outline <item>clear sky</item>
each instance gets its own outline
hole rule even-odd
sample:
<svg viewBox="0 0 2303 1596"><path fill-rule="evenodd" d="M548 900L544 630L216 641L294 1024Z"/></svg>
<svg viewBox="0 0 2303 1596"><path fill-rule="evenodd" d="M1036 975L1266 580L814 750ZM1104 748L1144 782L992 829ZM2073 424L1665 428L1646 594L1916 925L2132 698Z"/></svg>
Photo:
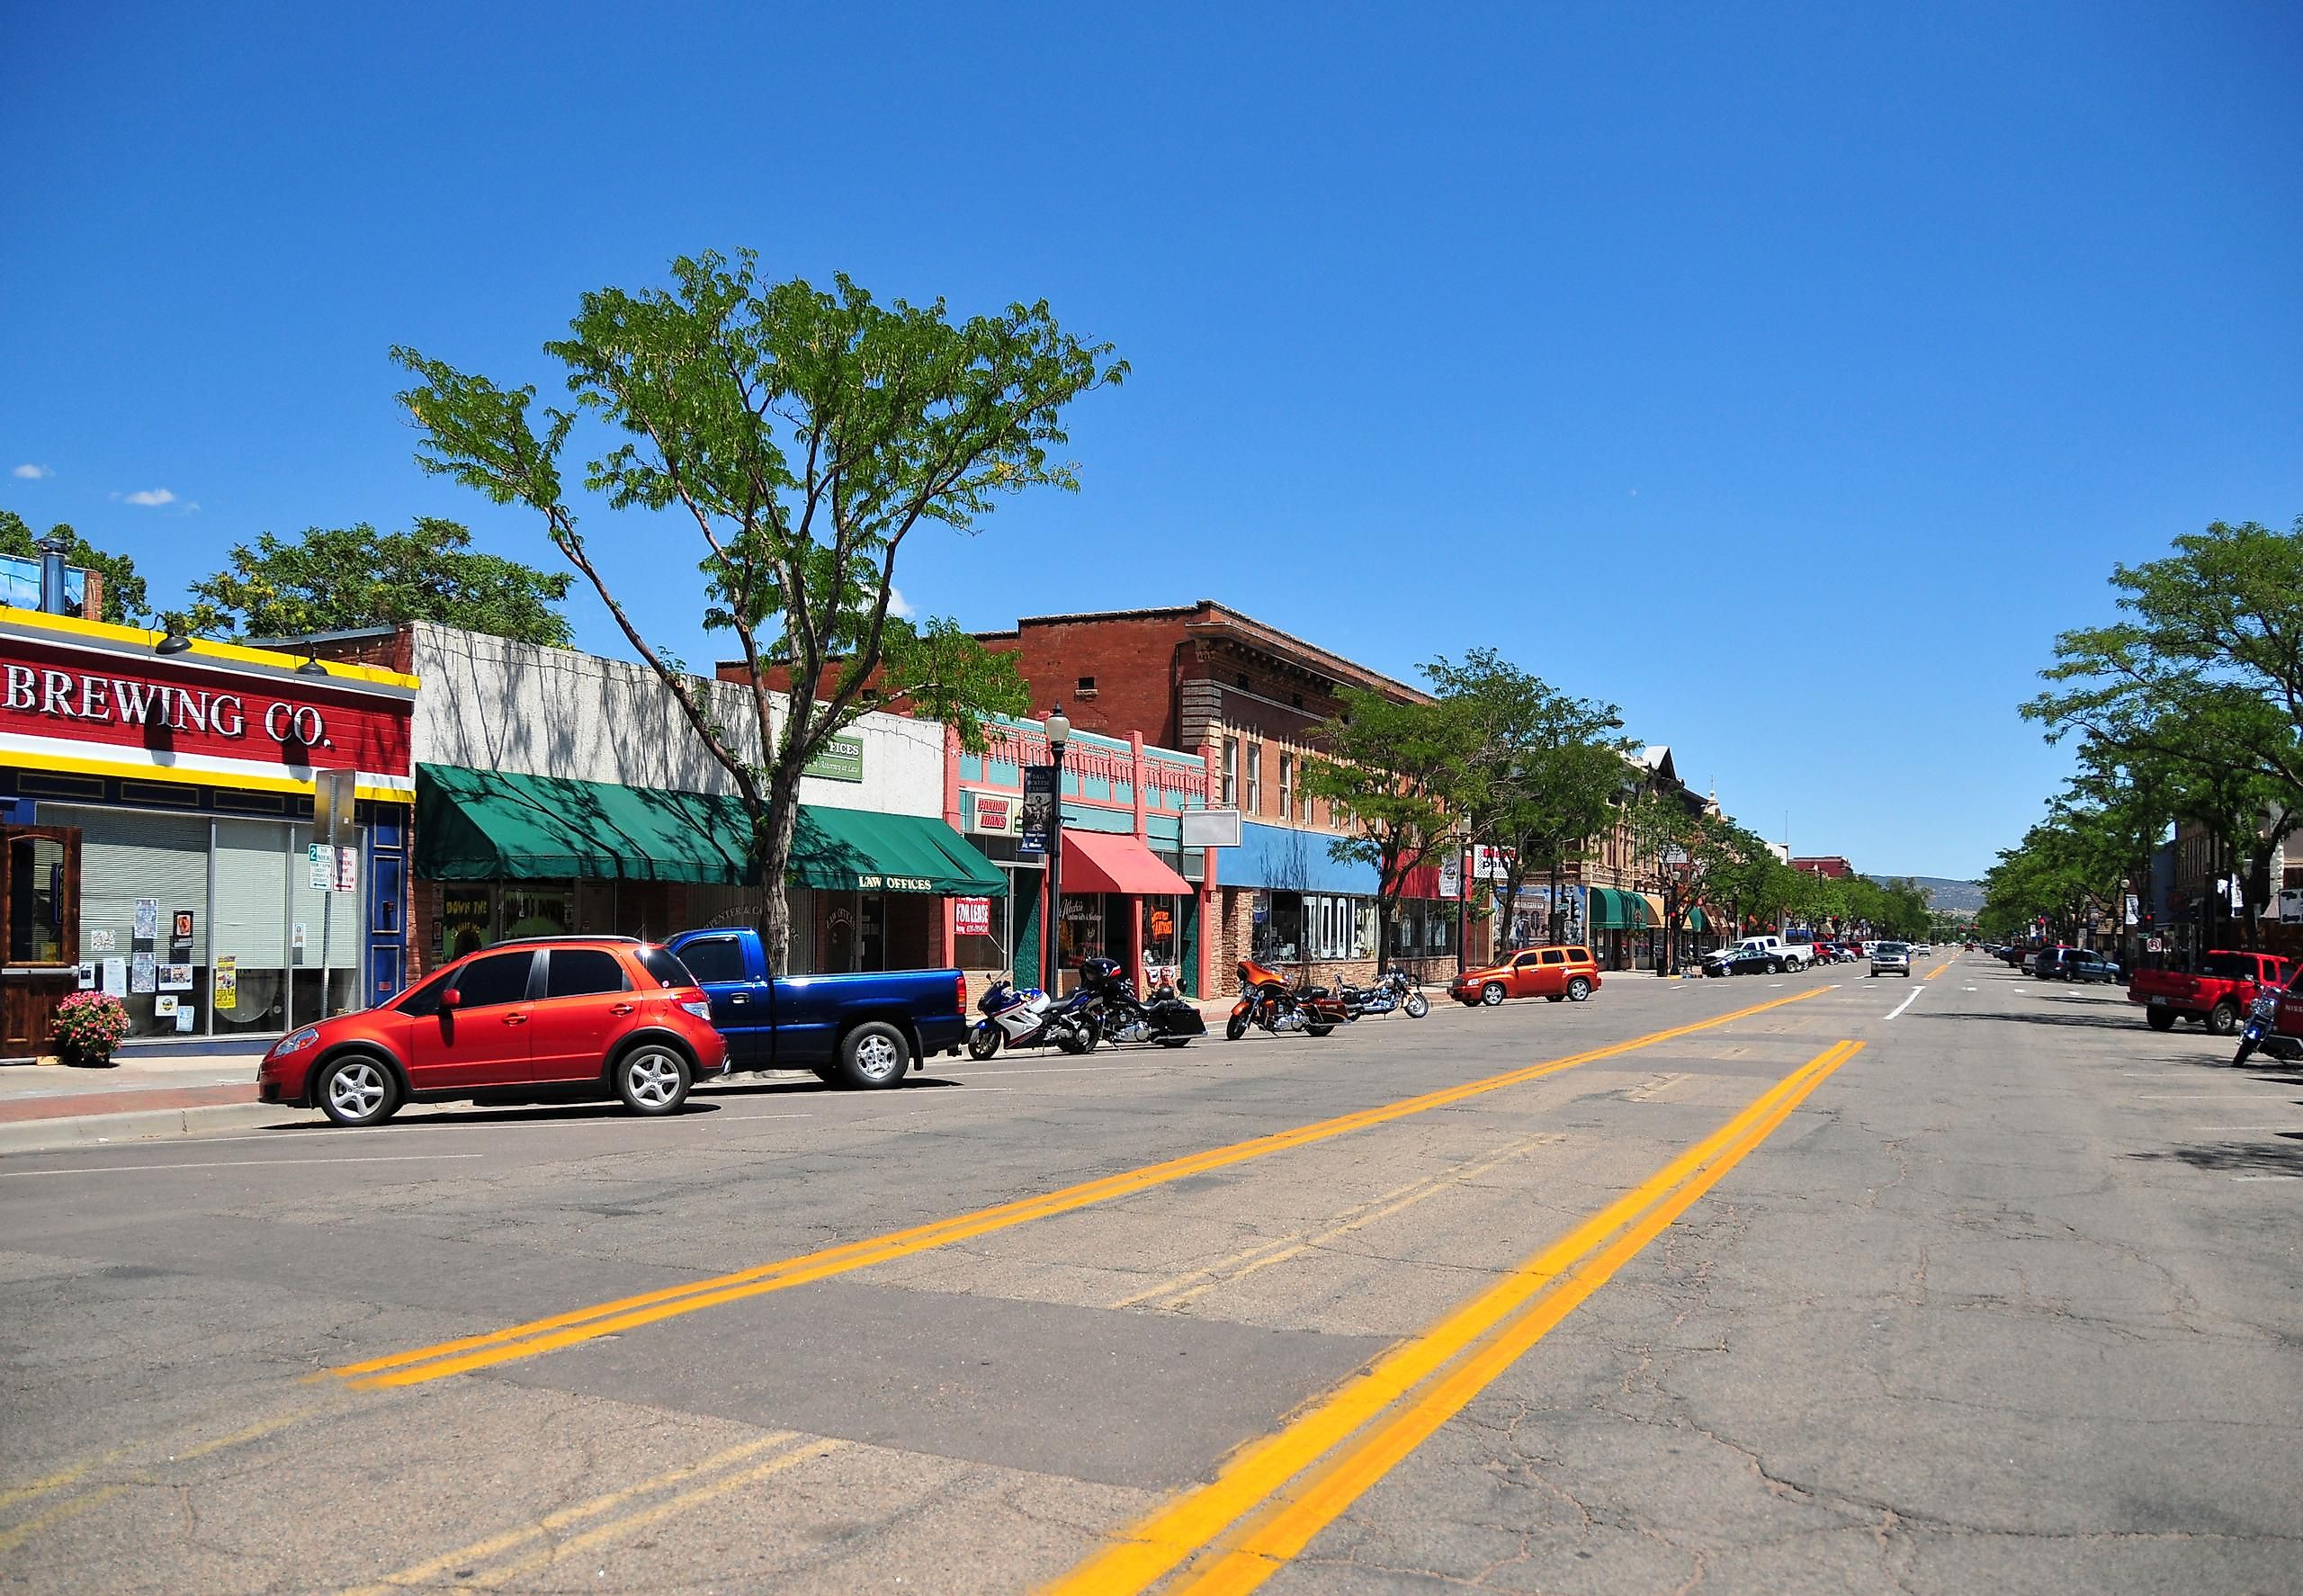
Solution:
<svg viewBox="0 0 2303 1596"><path fill-rule="evenodd" d="M2083 4L1398 7L965 6L31 5L0 6L0 504L134 554L164 603L258 531L450 515L501 552L552 560L531 522L416 471L386 347L401 342L506 381L551 381L540 353L588 287L652 282L675 254L751 246L767 268L977 310L1044 295L1067 327L1117 344L1134 378L1079 407L1072 439L1086 489L1004 507L977 540L924 533L898 577L915 606L985 628L1029 614L1219 599L1392 673L1488 643L1564 688L1606 699L1756 829L1874 870L1967 876L2021 833L2065 766L2015 714L2057 629L2106 614L2106 571L2216 517L2287 524L2303 503L2303 10L2280 5ZM678 534L635 525L616 532L608 561L648 625L691 660L714 658ZM576 605L581 642L621 651L603 611Z"/></svg>

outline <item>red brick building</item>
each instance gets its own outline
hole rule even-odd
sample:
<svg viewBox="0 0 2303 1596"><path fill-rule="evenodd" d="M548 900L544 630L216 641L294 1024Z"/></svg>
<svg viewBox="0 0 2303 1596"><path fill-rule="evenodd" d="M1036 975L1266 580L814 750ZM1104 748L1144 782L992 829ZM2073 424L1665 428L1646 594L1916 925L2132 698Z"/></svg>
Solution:
<svg viewBox="0 0 2303 1596"><path fill-rule="evenodd" d="M1789 861L1791 867L1824 877L1836 879L1850 879L1855 874L1850 862L1842 856L1794 857Z"/></svg>

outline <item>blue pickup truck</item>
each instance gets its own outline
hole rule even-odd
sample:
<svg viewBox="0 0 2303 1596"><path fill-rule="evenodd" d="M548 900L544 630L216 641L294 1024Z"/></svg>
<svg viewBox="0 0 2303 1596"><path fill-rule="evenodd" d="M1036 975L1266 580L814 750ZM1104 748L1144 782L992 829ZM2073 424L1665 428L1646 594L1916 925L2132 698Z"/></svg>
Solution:
<svg viewBox="0 0 2303 1596"><path fill-rule="evenodd" d="M667 943L710 999L712 1022L728 1042L730 1071L809 1069L830 1085L856 1089L894 1089L930 1054L960 1053L969 1030L964 976L955 969L770 977L760 937L754 929L701 929L680 933Z"/></svg>

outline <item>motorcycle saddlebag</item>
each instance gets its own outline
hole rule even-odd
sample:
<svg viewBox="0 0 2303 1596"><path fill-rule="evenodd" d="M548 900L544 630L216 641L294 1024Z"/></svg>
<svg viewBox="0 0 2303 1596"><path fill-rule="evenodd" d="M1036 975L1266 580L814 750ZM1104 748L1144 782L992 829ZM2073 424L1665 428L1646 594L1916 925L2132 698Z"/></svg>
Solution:
<svg viewBox="0 0 2303 1596"><path fill-rule="evenodd" d="M1198 1009L1189 1002L1173 999L1160 1000L1148 1006L1148 1012L1156 1025L1169 1035L1196 1036L1205 1034L1205 1022Z"/></svg>

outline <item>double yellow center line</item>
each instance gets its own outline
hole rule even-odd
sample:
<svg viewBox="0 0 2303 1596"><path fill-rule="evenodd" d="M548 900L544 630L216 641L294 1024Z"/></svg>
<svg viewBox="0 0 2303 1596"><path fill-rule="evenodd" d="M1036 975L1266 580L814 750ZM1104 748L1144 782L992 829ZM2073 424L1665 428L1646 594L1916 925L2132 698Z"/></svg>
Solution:
<svg viewBox="0 0 2303 1596"><path fill-rule="evenodd" d="M1376 1482L1466 1404L1769 1135L1811 1091L1861 1048L1861 1043L1842 1040L1776 1084L1724 1125L1574 1230L1512 1269L1501 1280L1303 1411L1281 1430L1239 1451L1213 1481L1174 1500L1046 1590L1045 1596L1121 1596L1146 1591L1181 1567L1174 1591L1204 1596L1251 1592L1286 1564Z"/></svg>
<svg viewBox="0 0 2303 1596"><path fill-rule="evenodd" d="M410 1385L508 1363L698 1311L814 1282L1141 1192L1192 1176L1380 1125L1667 1041L1699 1033L1824 994L1829 988L1812 988L1779 999L1501 1074L934 1222L673 1287L669 1287L333 1369L329 1373L363 1389Z"/></svg>

